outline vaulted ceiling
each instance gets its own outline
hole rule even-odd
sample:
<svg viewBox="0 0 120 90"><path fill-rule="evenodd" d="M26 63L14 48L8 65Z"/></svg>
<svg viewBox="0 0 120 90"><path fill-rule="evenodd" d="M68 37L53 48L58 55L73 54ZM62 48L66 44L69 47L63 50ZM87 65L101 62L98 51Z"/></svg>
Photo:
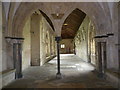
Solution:
<svg viewBox="0 0 120 90"><path fill-rule="evenodd" d="M54 28L53 24L49 18L43 11L39 10L40 12L48 22L54 31L55 31Z"/></svg>
<svg viewBox="0 0 120 90"><path fill-rule="evenodd" d="M84 19L86 15L85 13L78 9L74 9L76 10L73 10L71 14L68 16L64 22L63 26L62 27L61 35L62 39L73 39L75 37L76 33L78 30ZM54 28L53 24L49 18L45 13L40 10L39 11L44 17L48 22L54 31L55 31ZM58 16L57 19L60 19Z"/></svg>
<svg viewBox="0 0 120 90"><path fill-rule="evenodd" d="M73 39L75 36L77 31L82 23L82 22L84 19L86 15L85 13L78 9L75 9L66 19L63 25L61 35L63 40L64 39Z"/></svg>

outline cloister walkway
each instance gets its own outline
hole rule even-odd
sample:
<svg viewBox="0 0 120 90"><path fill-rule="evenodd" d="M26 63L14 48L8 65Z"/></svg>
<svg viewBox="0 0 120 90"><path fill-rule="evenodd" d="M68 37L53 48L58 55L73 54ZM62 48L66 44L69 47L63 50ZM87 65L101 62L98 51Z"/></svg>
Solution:
<svg viewBox="0 0 120 90"><path fill-rule="evenodd" d="M42 66L38 66L30 67L23 71L23 75L24 77L22 79L16 80L11 83L7 86L5 87L12 88L112 88L112 87L109 82L108 82L103 79L97 77L97 73L94 71L94 67L88 63L87 63L83 61L78 57L76 55L70 54L62 54L60 55L61 61L61 67L62 79L56 79L57 67L57 58L55 58L52 60L48 62L44 65Z"/></svg>

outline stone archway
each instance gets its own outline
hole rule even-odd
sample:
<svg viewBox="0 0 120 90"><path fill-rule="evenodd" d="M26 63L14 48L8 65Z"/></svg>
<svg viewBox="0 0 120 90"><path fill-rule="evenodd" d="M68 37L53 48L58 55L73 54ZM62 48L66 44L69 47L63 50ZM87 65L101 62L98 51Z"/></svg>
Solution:
<svg viewBox="0 0 120 90"><path fill-rule="evenodd" d="M77 56L78 56L87 62L91 63L95 65L97 68L98 64L97 62L98 60L96 58L96 52L97 52L95 48L96 48L95 39L96 30L95 25L97 24L94 24L89 16L87 15L79 9L77 8L74 10L73 10L65 20L62 28L62 32L61 34L63 35L61 35L63 39L64 40L73 39L74 42L77 42L77 40L79 40L78 43L77 44L75 43L76 47L77 45L78 50L76 50L77 52ZM80 45L81 48L84 48L84 51L79 48ZM80 44L82 42L85 44ZM82 53L84 53L84 57L83 55ZM72 31L73 33L73 34L71 33ZM66 47L68 47L67 44ZM93 58L92 59L92 60L89 59ZM63 51L65 51L64 49ZM78 51L79 49L79 53ZM68 25L65 25L66 24ZM65 37L66 36L68 37ZM79 42L79 45L78 44ZM85 47L82 47L83 46ZM92 49L94 50L91 50Z"/></svg>
<svg viewBox="0 0 120 90"><path fill-rule="evenodd" d="M111 16L107 17L107 12L106 14L105 10L102 9L101 5L98 4L100 3L80 3L78 4L79 3L75 4L75 7L73 4L73 8L68 10L62 19L60 23L61 23L63 26L64 22L71 13L72 12L77 8L82 11L87 15L88 15L89 19L90 18L94 25L95 26L96 34L97 35L108 34L106 33L110 32L110 28L113 26L106 26L105 28L105 24L106 25L109 23L111 25L111 21L110 17ZM106 40L105 43L108 41L105 39L98 39L100 40L96 40L96 42L101 42L102 40ZM99 69L98 66L99 68L99 63L97 60L97 64L96 69L100 70ZM98 6L95 8L93 7ZM107 62L109 62L108 60ZM100 12L102 13L99 13ZM101 18L102 17L104 18ZM61 27L62 29L62 26Z"/></svg>
<svg viewBox="0 0 120 90"><path fill-rule="evenodd" d="M28 2L24 3L21 3L18 9L17 10L17 11L14 16L12 27L13 26L11 33L12 31L12 36L15 37L22 37L22 30L27 19L27 17L31 15L34 11L38 9L44 12L45 14L46 12L46 14L49 18L50 20L51 18L51 21L53 24L54 25L53 21L50 15L45 8L46 7L42 4L44 3L33 3Z"/></svg>
<svg viewBox="0 0 120 90"><path fill-rule="evenodd" d="M11 48L12 48L13 43L16 44L16 48L17 50L19 46L20 48L21 40L23 39L22 32L24 31L23 28L28 17L29 16L30 16L32 12L38 9L42 10L50 19L53 24L53 25L55 28L55 32L56 36L61 36L61 29L63 24L65 20L72 11L77 8L87 14L94 24L96 31L97 31L96 36L104 36L108 34L111 35L105 38L100 38L97 40L95 41L100 42L105 42L106 44L107 68L109 69L118 70L120 67L119 56L120 52L119 48L120 50L119 43L120 45L119 36L118 17L118 3L108 2L85 2L74 2L70 3L64 2L54 3L46 3L42 2L36 3L20 2L15 4L10 2L9 1L10 6L9 8L9 5L5 5L6 8L4 17L1 19L5 18L5 24L2 29L4 31L0 33L1 40L0 41L2 45L0 52L1 52L0 59L3 64L4 64L1 71L8 70L9 68L8 64L9 64L11 69L11 64L8 62L11 62L12 59L10 58L12 53L13 53ZM58 11L60 11L60 14L64 14L62 18L60 19L53 19L55 18L51 15L53 14L57 14ZM9 42L9 38L11 38L12 44L5 41L7 40L4 39L8 39ZM43 48L44 50L45 42L42 48ZM53 10L50 8L54 8ZM58 40L61 38L57 38ZM16 53L20 53L20 51ZM57 8L58 10L55 9ZM1 26L0 28L1 30Z"/></svg>
<svg viewBox="0 0 120 90"><path fill-rule="evenodd" d="M100 27L104 25L103 24L110 22L108 18L105 17L107 17L106 13L105 12L100 5L100 3L98 2L86 2L88 3L84 2L79 2L81 3L75 3L73 4L73 8L68 9L66 13L65 11L65 14L61 21L61 29L63 24L64 24L65 19L69 16L71 12L77 8L83 12L88 16L89 16L89 17L93 23L95 27L95 28L99 33L99 30L100 28L105 29L106 28L107 31L108 28L107 27L102 28L104 27ZM102 21L101 18L100 17L103 17L102 19L103 19ZM104 21L106 18L107 19L108 20ZM98 19L100 18L100 20ZM102 13L99 13L100 12Z"/></svg>
<svg viewBox="0 0 120 90"><path fill-rule="evenodd" d="M27 17L28 16L34 11L34 10L39 9L45 12L49 18L50 18L52 22L54 27L55 27L56 33L60 33L60 31L65 20L72 11L76 8L80 9L81 10L87 14L91 19L95 25L97 31L99 27L100 28L104 29L106 27L102 28L104 25L102 24L108 23L108 20L104 21L104 19L108 19L105 17L107 16L105 12L102 8L102 5L101 7L99 2L88 3L90 2L86 3L88 2L84 3L86 2L82 3L81 2L79 3L67 3L67 4L72 6L67 8L64 4L63 6L61 4L61 7L64 7L66 10L63 10L64 16L60 19L62 20L54 20L54 19L51 14L53 13L55 9L51 10L50 8L46 7L46 5L51 6L51 8L53 3L30 3L26 2L28 3L21 3L14 16L13 25L13 29L9 32L12 32L12 36L17 37L17 36L21 37L21 35L17 35L17 33L21 34L22 30L22 28ZM98 18L103 17L103 20L100 19L99 21ZM54 3L57 5L57 4L59 5L58 3ZM96 7L96 8L93 7L97 6ZM102 13L99 13L100 12ZM20 17L17 17L18 16ZM102 22L99 22L100 21Z"/></svg>
<svg viewBox="0 0 120 90"><path fill-rule="evenodd" d="M81 10L88 15L94 24L95 28L97 32L96 31L96 35L103 35L108 33L112 31L111 26L111 18L106 16L108 15L106 11L107 10L108 10L107 6L108 6L107 4L106 9L103 9L104 5L103 5L99 2L92 2L90 3L86 2L80 3L82 2L76 3L65 3L68 5L64 5L66 4L61 2L60 4L58 3L31 3L25 2L27 3L21 3L18 8L14 16L12 24L12 30L8 31L11 32L11 37L20 37L18 38L22 37L22 30L24 25L27 18L27 16L29 16L34 10L39 9L45 12L51 20L55 29L56 36L61 36L61 29L63 24L65 20L72 11L77 8ZM64 14L62 18L61 19L57 19L57 20L53 18L52 14L55 13L56 13L56 11L54 8L52 11L50 7L49 9L49 6L52 7L52 5L58 6L62 7L57 9L61 11L59 12ZM110 42L109 41L109 39L107 40L106 38L106 42ZM102 39L98 40L101 41L102 41ZM108 44L110 43L106 43ZM114 58L113 56L112 58ZM71 7L68 7L69 6ZM110 25L107 25L108 24Z"/></svg>
<svg viewBox="0 0 120 90"><path fill-rule="evenodd" d="M35 3L21 3L19 9L18 7L17 11L14 16L12 26L12 32L10 27L10 31L9 29L8 34L12 34L10 35L6 35L10 37L5 38L7 39L11 39L12 44L14 48L11 47L12 50L13 48L13 57L16 62L15 63L16 74L16 78L21 78L22 76L22 46L21 48L22 44L21 40L23 40L23 28L26 23L26 22L29 17L34 11L39 9L44 12L46 11L44 10L43 9L42 5ZM34 64L36 65L40 65L40 61L38 61ZM38 59L40 60L39 57L40 59L40 54ZM10 23L9 24L11 27ZM39 50L38 52L40 53ZM32 6L33 4L33 8ZM27 5L27 9L26 7ZM34 39L33 41L35 41Z"/></svg>

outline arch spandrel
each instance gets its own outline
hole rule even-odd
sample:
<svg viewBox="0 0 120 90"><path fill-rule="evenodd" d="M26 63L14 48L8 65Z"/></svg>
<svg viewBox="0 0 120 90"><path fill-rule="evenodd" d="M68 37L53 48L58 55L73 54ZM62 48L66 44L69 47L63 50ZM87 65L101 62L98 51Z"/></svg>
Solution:
<svg viewBox="0 0 120 90"><path fill-rule="evenodd" d="M27 17L29 17L34 11L39 9L43 11L45 14L46 12L46 14L50 19L53 24L54 27L54 24L52 18L51 18L49 13L46 11L44 6L43 3L29 3L31 2L24 3L22 2L17 11L15 14L13 22L13 27L12 36L15 37L22 37L22 30L24 26L27 19Z"/></svg>
<svg viewBox="0 0 120 90"><path fill-rule="evenodd" d="M106 6L106 3L104 3L103 7L100 5L100 2L78 2L80 3L76 3L76 4L72 9L68 9L68 10L65 14L61 21L61 29L62 27L62 26L65 20L74 9L77 8L82 11L88 16L89 16L89 17L94 24L95 28L97 32L95 33L101 33L102 35L101 31L102 32L106 33L111 32L111 27L112 29L111 24L111 20L109 16L108 18L108 14L106 10L110 10L107 8L108 6L107 4L106 9L103 8L105 4ZM109 26L105 26L109 24L110 24Z"/></svg>
<svg viewBox="0 0 120 90"><path fill-rule="evenodd" d="M69 15L71 12L77 8L81 10L82 11L87 14L94 24L96 29L96 30L100 31L97 29L101 27L101 24L105 24L108 23L108 17L107 19L105 13L102 8L99 4L99 2L82 2L76 3L70 4L72 3L66 3L69 4L70 7L67 7L69 6L64 4L62 7L63 7L67 10L62 10L63 12L61 13L64 13L63 17L59 20L54 20L54 19L51 14L55 11L53 10L52 12L51 7L49 10L47 6L46 8L47 3L27 3L23 2L25 3L22 2L19 7L14 17L13 25L13 29L12 34L14 37L18 37L16 36L22 37L22 28L24 25L27 18L27 16L28 16L34 11L37 9L39 9L46 13L46 14L50 19L52 22L55 29L55 32L58 37L59 35L60 37L61 33L62 26L65 20ZM48 6L52 5L51 4L50 2ZM102 19L99 17L103 17ZM106 29L104 28L106 27L102 28L102 29ZM56 4L57 6L57 3Z"/></svg>

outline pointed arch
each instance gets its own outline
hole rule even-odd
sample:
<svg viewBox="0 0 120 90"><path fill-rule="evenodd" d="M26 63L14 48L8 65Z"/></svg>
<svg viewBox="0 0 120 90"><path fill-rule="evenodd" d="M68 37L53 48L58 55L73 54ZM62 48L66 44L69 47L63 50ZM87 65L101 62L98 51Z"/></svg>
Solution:
<svg viewBox="0 0 120 90"><path fill-rule="evenodd" d="M55 31L53 24L49 17L42 11L39 9L39 10L44 17L47 21L54 31Z"/></svg>
<svg viewBox="0 0 120 90"><path fill-rule="evenodd" d="M19 9L18 7L17 11L14 16L12 26L13 27L12 30L12 37L22 37L22 31L26 21L31 14L35 11L39 9L42 13L42 14L48 22L53 29L54 31L53 21L51 17L50 16L50 15L45 9L42 3L38 3L34 2L35 3L31 2L23 2L19 5Z"/></svg>
<svg viewBox="0 0 120 90"><path fill-rule="evenodd" d="M110 21L107 17L104 11L104 10L100 5L100 3L96 2L81 2L79 3L75 3L73 6L73 8L69 8L65 14L64 15L64 16L61 21L61 29L62 31L62 27L64 23L64 22L66 19L71 13L71 12L77 8L86 14L90 19L93 23L95 27L97 33L101 32L99 31L101 30L105 30L107 33L110 29L107 28L103 25L108 24L108 21L110 24ZM101 17L103 17L102 21L101 19L100 16ZM112 26L107 26L110 27ZM95 7L97 8L94 8Z"/></svg>

